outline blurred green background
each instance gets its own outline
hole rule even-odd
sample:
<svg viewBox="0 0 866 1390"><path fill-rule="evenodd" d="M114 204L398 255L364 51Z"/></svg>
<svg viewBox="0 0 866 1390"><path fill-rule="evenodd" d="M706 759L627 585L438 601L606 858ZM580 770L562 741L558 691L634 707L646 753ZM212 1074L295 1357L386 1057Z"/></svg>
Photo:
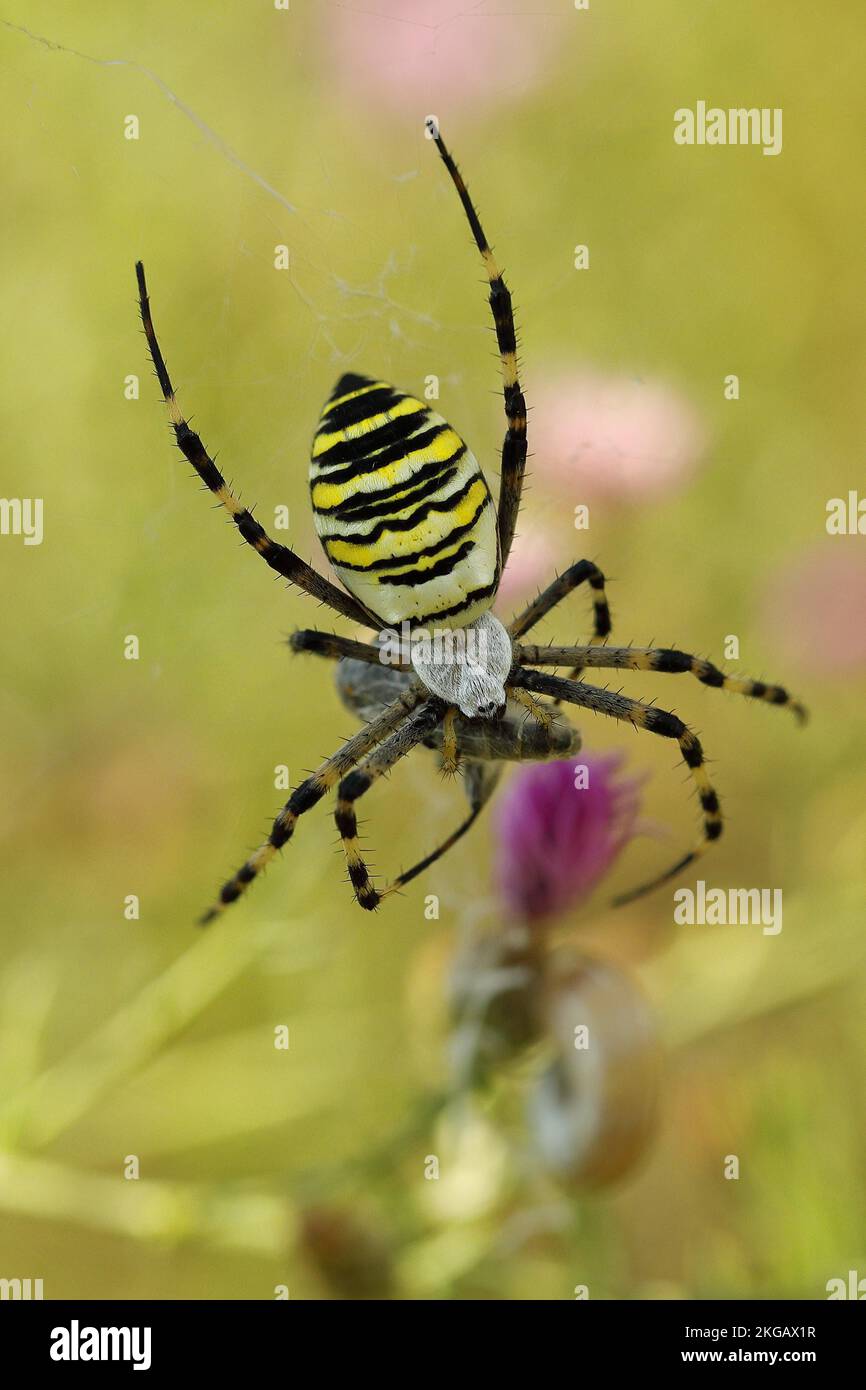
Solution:
<svg viewBox="0 0 866 1390"><path fill-rule="evenodd" d="M862 537L825 535L825 502L862 484L866 349L863 338L863 32L859 5L614 3L578 13L568 0L483 5L464 21L455 5L348 6L148 3L114 8L11 1L0 36L4 170L3 496L45 498L44 544L1 537L4 900L0 992L0 1277L43 1277L46 1297L270 1298L278 1284L298 1298L369 1292L397 1298L568 1298L580 1282L596 1297L823 1297L826 1280L865 1268L864 791ZM653 497L593 502L589 534L572 529L573 496L536 453L523 522L542 537L549 570L589 553L610 574L616 638L722 655L726 634L740 637L740 669L791 685L814 713L805 733L785 714L663 677L623 676L624 689L674 708L702 732L729 819L727 837L700 870L710 884L784 887L785 929L673 927L668 891L614 915L604 892L564 933L573 944L633 968L653 1002L668 1051L660 1132L638 1173L599 1195L522 1177L520 1121L458 1153L432 1113L448 1075L446 981L456 942L469 921L498 914L490 872L491 822L372 920L353 906L328 809L319 810L241 907L203 937L190 924L285 800L273 785L278 763L297 781L352 730L323 662L290 656L281 639L296 626L328 625L312 602L283 590L212 511L171 443L137 320L132 262L144 258L157 330L184 409L266 527L288 505L291 545L315 557L305 481L310 434L338 372L353 367L418 392L429 373L441 377L440 407L494 476L503 421L480 268L422 121L432 111L460 161L515 292L528 398L577 369L670 384L701 420L707 443L695 475ZM386 876L419 858L461 815L460 795L419 755L365 803L370 847ZM644 812L673 838L636 844L616 868L614 887L637 882L693 839L695 807L668 744L583 720L587 748L627 747L630 768L649 770ZM784 109L784 150L680 148L672 142L673 110L698 101ZM544 633L567 641L586 631L580 596ZM784 598L802 570L817 613ZM440 1154L449 1182L424 1181L427 1154ZM741 1180L722 1181L723 1156L740 1155ZM591 270L573 270L575 244L590 245ZM827 570L842 575L830 603L820 596ZM441 895L440 920L424 920L427 893ZM727 373L740 375L740 400L724 399ZM140 639L140 660L123 659L127 634ZM276 246L289 247L290 270L274 269ZM128 894L140 896L140 919L123 916ZM138 1156L140 1180L124 1179L126 1156Z"/></svg>

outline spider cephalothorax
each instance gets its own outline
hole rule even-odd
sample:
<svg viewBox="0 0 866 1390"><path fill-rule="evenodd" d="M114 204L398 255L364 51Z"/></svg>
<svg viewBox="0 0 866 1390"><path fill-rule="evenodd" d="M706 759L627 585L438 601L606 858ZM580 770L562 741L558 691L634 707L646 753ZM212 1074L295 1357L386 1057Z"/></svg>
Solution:
<svg viewBox="0 0 866 1390"><path fill-rule="evenodd" d="M703 820L703 838L667 871L618 900L626 901L677 875L722 833L721 811L698 738L675 715L578 679L586 668L689 673L703 683L804 712L782 687L726 675L709 662L674 649L613 648L605 643L611 629L604 577L595 563L582 559L559 576L506 627L490 612L513 540L527 454L526 407L518 376L515 330L510 296L461 176L431 119L426 132L435 143L460 198L489 281L489 298L502 368L506 429L502 450L498 501L495 505L479 464L455 430L428 406L383 381L353 373L341 376L323 410L313 441L310 469L311 498L317 532L343 589L324 578L286 547L274 541L236 497L181 413L152 325L143 265L136 265L141 314L148 345L179 447L249 543L273 569L338 614L376 633L370 644L313 630L295 633L291 647L336 660L338 692L346 705L365 722L362 728L293 791L266 840L223 887L205 922L236 900L293 834L297 820L333 788L337 791L335 817L357 901L368 910L442 856L472 825L496 785L502 762L568 758L580 748L580 737L559 712L561 702L599 712L677 742L698 791ZM382 889L373 884L358 845L355 802L384 774L417 745L438 750L445 771L462 770L470 814L441 845ZM585 582L592 593L593 633L583 646L526 646L520 640L564 598ZM389 656L388 631L409 630L408 650ZM544 673L536 667L571 667L570 679Z"/></svg>
<svg viewBox="0 0 866 1390"><path fill-rule="evenodd" d="M412 667L427 689L469 718L494 716L506 706L506 682L512 667L513 647L507 630L492 613L485 612L459 632L462 642L449 644L445 652L439 653L448 635L447 630L427 648L411 652Z"/></svg>

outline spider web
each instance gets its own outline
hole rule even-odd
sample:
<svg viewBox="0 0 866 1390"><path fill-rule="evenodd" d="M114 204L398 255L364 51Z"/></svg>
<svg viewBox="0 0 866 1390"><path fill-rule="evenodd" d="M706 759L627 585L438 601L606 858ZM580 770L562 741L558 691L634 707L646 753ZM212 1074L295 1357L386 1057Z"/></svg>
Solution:
<svg viewBox="0 0 866 1390"><path fill-rule="evenodd" d="M142 400L151 400L128 294L133 259L145 260L156 325L182 404L248 502L291 508L291 544L325 569L306 511L306 459L318 412L339 373L351 369L381 376L418 395L436 377L439 409L472 444L494 485L503 420L483 277L460 212L422 126L427 113L440 114L463 149L479 123L495 134L489 118L520 92L521 81L508 70L479 113L465 103L485 67L470 50L476 36L505 36L512 52L523 34L541 35L545 52L575 21L535 0L515 10L502 0L433 4L321 5L289 0L289 8L250 16L239 6L205 18L191 14L166 33L158 3L138 32L121 23L118 38L96 11L60 21L48 12L2 18L3 43L19 127L43 178L47 214L76 257L98 259L84 269L90 293L114 296L91 351L121 356L124 372L142 373ZM422 78L394 86L397 67L414 63ZM494 229L505 241L510 221L506 199Z"/></svg>

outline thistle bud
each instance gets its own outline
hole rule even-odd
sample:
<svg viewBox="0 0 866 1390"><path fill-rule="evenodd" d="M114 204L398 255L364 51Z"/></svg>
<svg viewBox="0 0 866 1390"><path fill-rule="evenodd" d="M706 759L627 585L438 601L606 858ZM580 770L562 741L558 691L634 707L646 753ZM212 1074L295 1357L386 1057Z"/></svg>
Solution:
<svg viewBox="0 0 866 1390"><path fill-rule="evenodd" d="M547 996L546 1015L548 1031L557 1053L535 1082L528 1101L528 1121L542 1164L561 1181L578 1186L600 1186L614 1181L633 1166L645 1149L655 1125L659 1085L660 1053L650 1007L634 983L618 966L585 958L567 978L557 981Z"/></svg>

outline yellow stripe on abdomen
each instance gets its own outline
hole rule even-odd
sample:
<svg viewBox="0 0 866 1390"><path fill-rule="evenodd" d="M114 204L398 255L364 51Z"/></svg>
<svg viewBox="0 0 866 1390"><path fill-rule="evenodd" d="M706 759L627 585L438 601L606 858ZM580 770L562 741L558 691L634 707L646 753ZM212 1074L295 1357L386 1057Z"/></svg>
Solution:
<svg viewBox="0 0 866 1390"><path fill-rule="evenodd" d="M378 490L403 482L409 487L423 466L436 462L445 463L463 448L462 441L455 431L446 425L436 437L419 449L413 451L410 438L405 456L397 460L372 469L359 477L346 480L342 483L328 483L326 472L321 480L311 482L313 508L325 510L335 509L351 498L367 492L374 494Z"/></svg>

